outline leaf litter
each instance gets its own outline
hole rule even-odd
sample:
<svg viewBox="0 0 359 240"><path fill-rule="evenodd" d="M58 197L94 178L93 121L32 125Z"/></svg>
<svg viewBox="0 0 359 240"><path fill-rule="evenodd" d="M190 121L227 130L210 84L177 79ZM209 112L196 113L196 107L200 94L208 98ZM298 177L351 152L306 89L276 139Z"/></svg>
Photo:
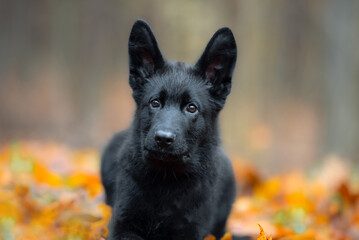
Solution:
<svg viewBox="0 0 359 240"><path fill-rule="evenodd" d="M0 146L0 240L44 240L52 239L59 240L106 239L107 227L111 214L111 208L104 204L104 196L99 174L99 153L92 149L74 150L58 143L22 142L15 142ZM240 190L228 222L228 232L221 240L231 240L233 235L247 235L259 240L344 240L359 239L359 170L335 156L323 160L323 164L310 174L298 171L288 172L265 178L259 172L256 168L237 159L233 162L236 179ZM209 235L204 240L215 240L214 236Z"/></svg>

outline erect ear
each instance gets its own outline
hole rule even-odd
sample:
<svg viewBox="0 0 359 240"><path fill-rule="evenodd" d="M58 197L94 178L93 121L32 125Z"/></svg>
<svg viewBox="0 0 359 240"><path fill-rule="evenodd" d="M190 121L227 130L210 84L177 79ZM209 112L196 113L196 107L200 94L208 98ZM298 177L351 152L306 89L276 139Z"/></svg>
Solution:
<svg viewBox="0 0 359 240"><path fill-rule="evenodd" d="M144 85L148 78L152 76L158 69L162 68L164 64L164 60L162 55L160 51L155 37L149 25L143 20L137 20L133 26L130 34L128 46L129 56L130 84L134 91L140 88Z"/></svg>
<svg viewBox="0 0 359 240"><path fill-rule="evenodd" d="M218 100L222 108L228 94L230 93L231 87L231 80L236 61L237 53L236 43L233 34L229 28L221 28L216 32L210 40L201 56L196 64L196 69L203 78L211 85L210 90L211 95Z"/></svg>

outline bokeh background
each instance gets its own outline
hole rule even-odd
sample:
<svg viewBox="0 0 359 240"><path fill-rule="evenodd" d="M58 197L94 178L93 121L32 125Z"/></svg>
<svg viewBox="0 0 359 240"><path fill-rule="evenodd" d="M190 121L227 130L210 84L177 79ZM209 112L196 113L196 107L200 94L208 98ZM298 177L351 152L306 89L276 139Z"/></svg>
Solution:
<svg viewBox="0 0 359 240"><path fill-rule="evenodd" d="M206 0L130 1L117 0L109 1L54 1L0 0L0 143L22 140L54 141L77 147L93 147L101 150L114 133L129 126L135 108L128 82L127 42L131 26L137 18L144 18L150 23L166 58L195 63L210 38L219 27L227 26L232 29L237 41L239 55L233 81L233 90L221 115L222 138L226 149L232 158L250 162L260 166L261 171L268 174L292 169L307 169L320 163L330 156L336 156L350 163L358 163L359 157L359 1L352 0L340 1L281 0L271 1Z"/></svg>

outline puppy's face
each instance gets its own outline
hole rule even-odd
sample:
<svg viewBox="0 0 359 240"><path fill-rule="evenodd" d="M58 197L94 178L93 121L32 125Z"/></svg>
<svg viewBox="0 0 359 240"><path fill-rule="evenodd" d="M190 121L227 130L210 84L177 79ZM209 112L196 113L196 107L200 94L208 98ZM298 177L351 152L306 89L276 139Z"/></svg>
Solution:
<svg viewBox="0 0 359 240"><path fill-rule="evenodd" d="M230 91L232 74L236 59L236 46L234 38L230 30L226 28L218 30L211 39L201 57L195 65L165 61L158 47L157 42L148 24L140 19L134 25L131 32L129 43L130 73L130 84L133 90L133 96L137 105L136 115L138 119L138 125L143 151L144 159L160 164L185 164L194 160L198 149L201 145L215 129L218 112L223 108L226 98Z"/></svg>
<svg viewBox="0 0 359 240"><path fill-rule="evenodd" d="M146 158L166 162L180 162L184 163L189 160L191 155L196 149L204 136L210 131L213 124L211 119L211 107L210 98L208 90L209 86L196 75L193 71L193 67L182 64L167 64L167 69L157 76L153 76L146 86L143 95L138 113L141 118L141 131L143 142L143 146Z"/></svg>

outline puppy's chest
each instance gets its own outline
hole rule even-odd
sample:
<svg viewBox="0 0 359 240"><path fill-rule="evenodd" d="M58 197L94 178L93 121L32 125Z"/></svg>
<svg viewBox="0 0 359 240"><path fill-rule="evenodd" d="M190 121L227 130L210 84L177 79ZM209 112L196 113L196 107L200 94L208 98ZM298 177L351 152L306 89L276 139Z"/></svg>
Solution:
<svg viewBox="0 0 359 240"><path fill-rule="evenodd" d="M189 213L190 214L198 211L202 208L200 207L205 204L205 199L201 190L197 191L192 190L188 191L184 190L166 189L152 189L145 191L140 192L137 196L137 200L143 202L143 207L150 211L151 210L155 211L158 216L166 217L181 216L185 216Z"/></svg>
<svg viewBox="0 0 359 240"><path fill-rule="evenodd" d="M122 211L120 211L123 215L118 217L124 221L123 223L126 224L135 225L134 227L141 229L141 235L146 236L146 239L166 239L162 236L182 236L184 234L198 234L197 230L205 228L198 226L202 225L204 219L206 218L204 208L204 202L199 202L196 193L185 194L174 191L160 191L156 189L152 189L152 191L146 192L140 191L122 206Z"/></svg>
<svg viewBox="0 0 359 240"><path fill-rule="evenodd" d="M127 203L127 210L144 219L148 219L150 223L152 221L163 224L173 222L187 224L194 224L205 215L209 211L205 211L206 207L209 203L208 198L199 186L192 189L176 189L165 187L153 187L146 189L138 189L133 197Z"/></svg>

